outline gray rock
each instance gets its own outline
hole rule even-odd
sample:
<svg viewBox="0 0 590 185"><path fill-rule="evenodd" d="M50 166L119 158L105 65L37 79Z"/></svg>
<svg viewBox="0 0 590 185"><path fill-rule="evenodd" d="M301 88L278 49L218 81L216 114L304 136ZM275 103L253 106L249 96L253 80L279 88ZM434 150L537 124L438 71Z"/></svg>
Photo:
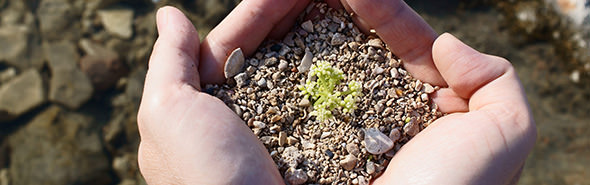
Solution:
<svg viewBox="0 0 590 185"><path fill-rule="evenodd" d="M414 136L419 133L419 127L420 127L415 117L412 117L410 121L404 125L403 130L406 134L410 136Z"/></svg>
<svg viewBox="0 0 590 185"><path fill-rule="evenodd" d="M133 34L133 21L134 13L133 9L117 7L117 8L98 10L97 13L101 21L107 32L111 34L125 39L129 39Z"/></svg>
<svg viewBox="0 0 590 185"><path fill-rule="evenodd" d="M369 184L365 178L364 176L359 176L357 177L358 183L360 185L367 185Z"/></svg>
<svg viewBox="0 0 590 185"><path fill-rule="evenodd" d="M44 59L42 50L39 43L39 39L37 35L32 34L33 30L26 26L4 26L0 28L0 61L4 61L10 65L14 66L22 70L30 68L34 68L39 69L42 67Z"/></svg>
<svg viewBox="0 0 590 185"><path fill-rule="evenodd" d="M44 43L43 46L44 52L49 64L51 69L70 69L77 68L77 62L80 57L78 53L76 45L74 43L64 40L65 41Z"/></svg>
<svg viewBox="0 0 590 185"><path fill-rule="evenodd" d="M308 180L308 176L307 175L304 171L300 169L290 168L285 173L285 178L287 182L291 185L298 185L303 184Z"/></svg>
<svg viewBox="0 0 590 185"><path fill-rule="evenodd" d="M264 65L268 67L275 65L278 61L278 59L274 57L269 57L271 58L266 58L264 61Z"/></svg>
<svg viewBox="0 0 590 185"><path fill-rule="evenodd" d="M78 16L76 11L72 5L69 0L41 0L37 9L36 13L39 20L39 24L41 33L45 40L53 40L62 39L66 36L71 36L71 31L68 29L72 26L70 25L78 21L74 21L75 17ZM64 32L68 32L69 33L64 35ZM72 31L76 31L74 28Z"/></svg>
<svg viewBox="0 0 590 185"><path fill-rule="evenodd" d="M354 155L350 154L349 153L344 159L339 162L340 166L342 166L344 169L349 171L355 168L357 164L358 160Z"/></svg>
<svg viewBox="0 0 590 185"><path fill-rule="evenodd" d="M236 48L230 55L225 63L224 70L224 74L226 78L230 78L233 77L239 73L243 72L244 69L245 59L244 55L241 49L242 48Z"/></svg>
<svg viewBox="0 0 590 185"><path fill-rule="evenodd" d="M381 154L386 152L393 148L394 144L392 140L386 135L379 131L378 129L374 128L370 128L365 130L365 135L364 139L365 145L367 152L368 152L372 154Z"/></svg>
<svg viewBox="0 0 590 185"><path fill-rule="evenodd" d="M360 154L360 151L358 145L354 143L349 143L346 145L346 149L348 153L353 155L356 156Z"/></svg>
<svg viewBox="0 0 590 185"><path fill-rule="evenodd" d="M237 74L234 78L235 82L236 80L236 85L239 87L243 87L247 85L248 85L248 78L247 74L242 72L242 73Z"/></svg>
<svg viewBox="0 0 590 185"><path fill-rule="evenodd" d="M288 62L284 60L280 60L278 67L279 71L285 71L288 67Z"/></svg>
<svg viewBox="0 0 590 185"><path fill-rule="evenodd" d="M127 67L116 52L103 46L93 42L86 39L81 39L79 44L82 49L86 54L80 61L80 68L88 77L91 81L96 90L102 91L113 87L121 77L125 75L128 71Z"/></svg>
<svg viewBox="0 0 590 185"><path fill-rule="evenodd" d="M82 115L73 113L66 112L56 106L51 106L39 114L30 122L26 126L21 128L8 138L8 142L11 149L10 165L11 163L10 173L12 184L39 184L50 185L73 184L110 184L112 181L110 174L110 164L106 156L103 151L99 135L100 130L95 127L92 120Z"/></svg>
<svg viewBox="0 0 590 185"><path fill-rule="evenodd" d="M44 46L45 54L48 60L52 75L50 81L49 96L49 100L66 106L72 109L77 109L91 97L93 90L91 83L87 76L79 69L77 67L77 61L79 57L76 46L72 43L67 41L60 41L62 42L45 43Z"/></svg>
<svg viewBox="0 0 590 185"><path fill-rule="evenodd" d="M313 143L307 140L303 140L302 139L301 144L304 149L315 149L316 145Z"/></svg>
<svg viewBox="0 0 590 185"><path fill-rule="evenodd" d="M297 68L297 69L300 73L304 73L308 71L313 63L313 54L311 51L307 50L306 50L304 55L300 64Z"/></svg>
<svg viewBox="0 0 590 185"><path fill-rule="evenodd" d="M373 175L376 171L375 163L372 161L367 161L366 166L365 164L366 170L366 172L369 174Z"/></svg>
<svg viewBox="0 0 590 185"><path fill-rule="evenodd" d="M307 32L311 33L314 32L314 26L312 21L310 20L307 21L303 23L302 23L301 27Z"/></svg>
<svg viewBox="0 0 590 185"><path fill-rule="evenodd" d="M71 109L76 109L89 100L93 93L93 88L91 82L88 78L83 72L76 68L52 68L52 76L50 80L49 96L49 100L63 105Z"/></svg>
<svg viewBox="0 0 590 185"><path fill-rule="evenodd" d="M335 33L332 37L330 44L335 46L337 45L341 45L346 42L346 36L342 34L338 33Z"/></svg>
<svg viewBox="0 0 590 185"><path fill-rule="evenodd" d="M394 143L401 138L401 133L399 128L395 128L390 131L389 137Z"/></svg>
<svg viewBox="0 0 590 185"><path fill-rule="evenodd" d="M295 167L297 166L299 162L301 162L303 156L299 150L298 151L297 147L291 146L285 148L281 155L282 161L282 162L286 163L289 167Z"/></svg>
<svg viewBox="0 0 590 185"><path fill-rule="evenodd" d="M39 73L35 70L32 69L24 72L0 87L0 121L4 121L13 119L42 104L46 100L41 77Z"/></svg>

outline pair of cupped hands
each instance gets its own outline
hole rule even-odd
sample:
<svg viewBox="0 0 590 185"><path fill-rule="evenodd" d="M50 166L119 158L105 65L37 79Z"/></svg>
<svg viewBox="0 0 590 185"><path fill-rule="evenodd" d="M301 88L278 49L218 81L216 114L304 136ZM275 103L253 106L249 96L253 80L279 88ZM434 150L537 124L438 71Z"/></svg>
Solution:
<svg viewBox="0 0 590 185"><path fill-rule="evenodd" d="M138 124L141 137L138 159L141 172L149 184L283 184L284 181L266 149L241 119L236 115L220 100L201 91L202 84L224 82L223 67L229 53L236 48L242 48L246 55L252 54L263 40L280 38L292 28L298 15L307 7L311 0L244 0L216 27L201 42L194 27L181 11L172 7L163 7L157 13L157 26L159 34L150 59L138 119ZM437 120L407 143L391 160L385 172L372 183L377 184L514 184L518 180L525 161L535 142L536 128L522 87L513 66L505 59L478 52L448 33L439 35L402 0L327 0L330 6L337 9L344 9L353 15L356 25L363 30L373 29L395 54L403 59L405 68L417 79L443 87L432 95L432 99L442 111L449 114Z"/></svg>

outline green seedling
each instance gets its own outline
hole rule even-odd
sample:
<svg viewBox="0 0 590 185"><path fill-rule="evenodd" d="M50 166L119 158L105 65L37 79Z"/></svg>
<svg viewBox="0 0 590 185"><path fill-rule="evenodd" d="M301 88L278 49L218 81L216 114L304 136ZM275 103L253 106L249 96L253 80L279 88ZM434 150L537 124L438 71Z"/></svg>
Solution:
<svg viewBox="0 0 590 185"><path fill-rule="evenodd" d="M316 116L319 121L324 121L333 117L332 111L337 108L342 110L343 113L349 113L353 111L357 108L356 105L358 98L361 94L361 87L360 83L353 81L348 82L347 87L342 92L336 91L336 89L344 78L344 74L340 69L332 67L328 61L320 61L316 64L312 65L305 84L299 87L302 93L305 97L303 98L310 98L313 103L313 110L309 115Z"/></svg>

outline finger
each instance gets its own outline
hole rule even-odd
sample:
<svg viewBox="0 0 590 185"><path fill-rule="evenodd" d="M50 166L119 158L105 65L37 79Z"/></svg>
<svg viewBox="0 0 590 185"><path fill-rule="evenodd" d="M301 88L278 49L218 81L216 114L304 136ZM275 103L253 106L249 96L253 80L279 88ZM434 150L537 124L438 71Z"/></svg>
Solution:
<svg viewBox="0 0 590 185"><path fill-rule="evenodd" d="M223 67L228 55L239 46L246 55L252 54L263 40L267 37L270 32L289 12L296 4L298 0L249 0L243 1L216 27L209 33L202 44L201 51L201 62L199 69L203 83L220 83L224 82Z"/></svg>
<svg viewBox="0 0 590 185"><path fill-rule="evenodd" d="M278 40L282 40L282 39L286 33L287 33L292 29L295 24L297 17L305 10L308 5L310 1L311 0L299 0L296 4L282 20L277 24L274 27L268 36L268 38Z"/></svg>
<svg viewBox="0 0 590 185"><path fill-rule="evenodd" d="M512 66L507 60L497 57L483 54L466 45L450 34L445 33L438 38L433 47L433 55L435 63L440 72L451 88L458 96L469 100L468 104L470 111L483 111L490 115L490 117L498 122L499 126L511 131L525 130L534 124L531 117L524 91ZM501 125L506 122L515 122L517 125Z"/></svg>
<svg viewBox="0 0 590 185"><path fill-rule="evenodd" d="M171 7L163 7L157 11L157 24L159 36L154 46L150 59L148 72L146 78L146 88L152 89L156 91L163 89L168 89L174 85L180 85L187 84L191 85L195 88L199 89L199 76L197 72L197 62L199 46L199 40L197 32L191 22L186 18L182 12L175 8Z"/></svg>
<svg viewBox="0 0 590 185"><path fill-rule="evenodd" d="M437 34L427 23L402 0L374 0L370 1L348 0L340 0L347 11L355 13L356 24L365 30L370 29L374 29L379 37L387 43L390 50L399 57L404 60L404 66L412 75L421 80L432 84L442 86L446 85L440 74L433 63L432 56L432 45L437 36Z"/></svg>
<svg viewBox="0 0 590 185"><path fill-rule="evenodd" d="M437 67L448 84L459 96L465 99L469 99L474 92L498 77L507 72L510 65L507 61L485 55L466 45L450 34L445 33L438 38L434 44L433 53L434 61Z"/></svg>
<svg viewBox="0 0 590 185"><path fill-rule="evenodd" d="M469 112L468 103L468 101L458 96L452 89L448 88L443 88L436 91L436 92L432 94L432 101L438 106L438 110L439 110L444 113Z"/></svg>

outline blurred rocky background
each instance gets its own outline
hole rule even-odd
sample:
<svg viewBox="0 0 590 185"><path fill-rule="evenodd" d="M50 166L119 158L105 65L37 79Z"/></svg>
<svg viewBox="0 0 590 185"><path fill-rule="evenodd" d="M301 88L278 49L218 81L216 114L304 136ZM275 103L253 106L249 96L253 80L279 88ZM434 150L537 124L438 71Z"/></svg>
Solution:
<svg viewBox="0 0 590 185"><path fill-rule="evenodd" d="M136 123L136 117L151 48L157 36L155 24L155 10L164 5L173 5L182 9L195 24L202 37L223 18L239 1L234 0L0 0L0 185L43 184L122 184L126 185L145 184L138 170L136 156L139 139ZM537 122L539 133L537 144L525 167L520 184L590 184L590 114L590 62L589 55L590 33L589 2L585 0L459 0L443 1L407 0L438 32L450 32L481 51L505 57L513 62L523 82Z"/></svg>

